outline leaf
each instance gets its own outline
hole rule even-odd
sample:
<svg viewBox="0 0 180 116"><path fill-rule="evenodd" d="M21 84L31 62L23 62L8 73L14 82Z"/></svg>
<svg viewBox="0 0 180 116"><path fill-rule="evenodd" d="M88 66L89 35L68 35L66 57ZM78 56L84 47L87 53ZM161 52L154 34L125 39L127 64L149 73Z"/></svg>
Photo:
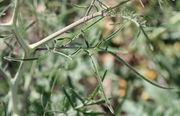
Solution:
<svg viewBox="0 0 180 116"><path fill-rule="evenodd" d="M146 33L141 24L139 27L144 35L148 43L150 49L153 51L154 49L153 45L149 37Z"/></svg>
<svg viewBox="0 0 180 116"><path fill-rule="evenodd" d="M70 96L64 87L63 86L63 91L69 102L74 109L75 107L75 106Z"/></svg>
<svg viewBox="0 0 180 116"><path fill-rule="evenodd" d="M4 56L3 58L8 61L12 62L16 62L27 61L32 61L42 59L47 56L49 55L47 54L43 55L37 57L27 58L15 58Z"/></svg>
<svg viewBox="0 0 180 116"><path fill-rule="evenodd" d="M82 48L83 47L79 47L76 51L71 54L71 56L78 54Z"/></svg>
<svg viewBox="0 0 180 116"><path fill-rule="evenodd" d="M121 27L112 33L107 37L103 39L99 42L98 42L96 46L99 46L104 42L108 41L113 38L115 34L116 34L124 28L124 25L121 26Z"/></svg>
<svg viewBox="0 0 180 116"><path fill-rule="evenodd" d="M88 105L101 104L106 103L106 100L104 99L99 99L101 100L92 101L85 105L87 106ZM110 100L112 98L107 98Z"/></svg>
<svg viewBox="0 0 180 116"><path fill-rule="evenodd" d="M100 18L94 22L90 25L88 26L83 29L82 28L80 33L76 35L76 37L87 31L91 28L97 23L103 19L105 17L102 17Z"/></svg>
<svg viewBox="0 0 180 116"><path fill-rule="evenodd" d="M84 6L76 4L72 4L72 6L79 8L87 8L89 6Z"/></svg>
<svg viewBox="0 0 180 116"><path fill-rule="evenodd" d="M73 89L70 89L74 97L78 98L82 103L84 103L84 99Z"/></svg>
<svg viewBox="0 0 180 116"><path fill-rule="evenodd" d="M90 46L88 41L85 39L85 42L88 49L89 47Z"/></svg>
<svg viewBox="0 0 180 116"><path fill-rule="evenodd" d="M53 50L53 53L55 53L65 57L69 59L70 60L71 60L73 59L69 56L61 52L60 52Z"/></svg>
<svg viewBox="0 0 180 116"><path fill-rule="evenodd" d="M141 32L140 28L137 33L137 34L132 42L128 45L129 47L134 45L135 43L136 41L137 43L137 39L138 40L141 33Z"/></svg>
<svg viewBox="0 0 180 116"><path fill-rule="evenodd" d="M122 1L116 5L112 7L110 7L110 10L118 8L122 5L128 2L129 1L131 0L125 0L123 1Z"/></svg>
<svg viewBox="0 0 180 116"><path fill-rule="evenodd" d="M105 93L104 86L103 88L102 80L100 76L99 71L98 72L97 67L91 55L90 59L91 58L94 69L95 72L97 76L99 87L100 85L101 90L106 102L106 104L108 108L111 112L113 115L114 113L114 111Z"/></svg>
<svg viewBox="0 0 180 116"><path fill-rule="evenodd" d="M95 25L97 23L103 19L105 17L102 17L98 19L90 25L81 30L81 31L85 32Z"/></svg>
<svg viewBox="0 0 180 116"><path fill-rule="evenodd" d="M85 102L86 103L87 103L96 96L97 96L98 92L99 92L100 86L98 85L90 95ZM102 80L103 81L107 73L107 71L106 69L103 75Z"/></svg>
<svg viewBox="0 0 180 116"><path fill-rule="evenodd" d="M76 36L72 35L70 36L65 37L61 37L55 40L58 40L56 41L66 40L70 40L74 38Z"/></svg>
<svg viewBox="0 0 180 116"><path fill-rule="evenodd" d="M25 29L25 31L26 31L32 27L36 22L37 21L34 21L30 23Z"/></svg>
<svg viewBox="0 0 180 116"><path fill-rule="evenodd" d="M100 48L100 50L110 54L115 57L118 61L122 63L126 66L133 72L138 76L149 83L159 88L166 89L174 89L172 88L164 87L148 79L135 70L132 66L122 59L121 57L110 51L106 50Z"/></svg>
<svg viewBox="0 0 180 116"><path fill-rule="evenodd" d="M73 84L70 76L67 76L67 78L68 84L70 88L74 89L74 85Z"/></svg>
<svg viewBox="0 0 180 116"><path fill-rule="evenodd" d="M6 60L12 62L12 61L15 62L28 61L32 61L40 59L38 57L30 58L21 58L23 59L19 58L15 58L4 56L6 57L2 57Z"/></svg>

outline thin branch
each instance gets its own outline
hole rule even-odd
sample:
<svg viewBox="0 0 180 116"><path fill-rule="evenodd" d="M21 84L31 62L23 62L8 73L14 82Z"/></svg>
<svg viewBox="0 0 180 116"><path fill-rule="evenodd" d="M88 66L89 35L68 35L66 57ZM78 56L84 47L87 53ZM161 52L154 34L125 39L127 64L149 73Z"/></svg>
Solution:
<svg viewBox="0 0 180 116"><path fill-rule="evenodd" d="M21 0L15 0L14 3L14 7L13 14L11 19L8 23L0 24L0 26L6 26L11 28L13 33L15 36L17 40L17 41L27 54L29 50L31 50L29 46L23 39L23 37L22 37L16 24L17 24L18 17L20 4L21 2Z"/></svg>
<svg viewBox="0 0 180 116"><path fill-rule="evenodd" d="M52 40L56 37L57 37L65 32L66 32L75 27L92 19L97 17L102 16L103 17L104 16L108 16L102 13L104 12L98 12L96 13L95 13L89 16L86 16L75 22L71 24L66 27L65 27L62 29L50 35L39 41L35 43L30 45L30 48L35 49L40 46L50 41L51 40Z"/></svg>
<svg viewBox="0 0 180 116"><path fill-rule="evenodd" d="M18 17L19 10L20 2L22 1L18 0L15 0L15 6L12 20L14 25L15 24L16 24Z"/></svg>
<svg viewBox="0 0 180 116"><path fill-rule="evenodd" d="M87 49L92 49L96 47L89 47L75 46L58 46L60 47L56 47L42 48L37 48L36 50L38 51L47 50L60 49L80 49L78 48Z"/></svg>
<svg viewBox="0 0 180 116"><path fill-rule="evenodd" d="M144 8L144 4L143 4L142 0L139 0L140 3L143 8Z"/></svg>
<svg viewBox="0 0 180 116"><path fill-rule="evenodd" d="M34 50L40 46L43 45L57 37L65 32L66 32L75 27L90 20L94 18L99 17L112 16L107 13L104 12L114 9L115 9L121 5L131 0L125 0L121 2L119 4L112 7L107 8L102 11L98 12L95 13L89 16L86 16L71 24L67 26L62 29L58 30L60 31L55 32L52 34L33 44L29 45L29 47L33 50Z"/></svg>
<svg viewBox="0 0 180 116"><path fill-rule="evenodd" d="M22 36L19 31L19 30L15 24L13 24L13 28L12 31L14 34L17 41L26 53L28 53L30 50L30 48L28 44L24 41Z"/></svg>
<svg viewBox="0 0 180 116"><path fill-rule="evenodd" d="M111 112L113 115L114 113L114 111L112 107L110 102L109 101L107 96L106 95L103 85L102 80L96 65L95 61L94 61L92 56L90 56L92 64L93 65L94 71L97 76L98 83L102 92L103 97L104 95L105 101L105 102L107 106Z"/></svg>
<svg viewBox="0 0 180 116"><path fill-rule="evenodd" d="M16 24L17 24L18 18L19 9L20 5L20 0L16 0L15 2L15 6L13 19L12 30L17 40L17 41L26 53L28 53L30 51L30 47L29 46L24 40L21 34L20 33L18 28Z"/></svg>
<svg viewBox="0 0 180 116"><path fill-rule="evenodd" d="M91 11L92 8L96 0L92 0L90 5L87 10L85 14L85 16L88 16L90 11Z"/></svg>

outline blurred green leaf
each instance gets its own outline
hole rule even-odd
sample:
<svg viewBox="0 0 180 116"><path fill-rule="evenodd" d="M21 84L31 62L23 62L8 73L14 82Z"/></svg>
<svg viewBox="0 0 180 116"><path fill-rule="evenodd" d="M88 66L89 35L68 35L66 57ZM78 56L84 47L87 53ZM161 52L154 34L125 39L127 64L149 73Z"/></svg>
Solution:
<svg viewBox="0 0 180 116"><path fill-rule="evenodd" d="M73 108L75 108L75 106L70 96L64 87L63 86L63 91L66 97Z"/></svg>
<svg viewBox="0 0 180 116"><path fill-rule="evenodd" d="M75 97L81 101L83 103L84 103L84 99L73 89L71 89L71 91L74 97Z"/></svg>
<svg viewBox="0 0 180 116"><path fill-rule="evenodd" d="M102 83L102 79L100 75L94 60L92 57L93 56L90 56L93 66L95 72L97 76L98 83L99 85L101 90L106 102L107 107L108 107L112 114L114 114L114 111L107 97Z"/></svg>
<svg viewBox="0 0 180 116"><path fill-rule="evenodd" d="M99 84L89 96L85 102L86 103L87 103L96 96L97 96L98 93L100 88L100 86ZM103 75L102 80L102 82L105 78L107 73L107 70L106 70Z"/></svg>
<svg viewBox="0 0 180 116"><path fill-rule="evenodd" d="M153 82L142 75L138 72L129 64L125 61L119 56L118 56L114 53L110 51L102 49L99 49L105 52L109 53L113 56L119 61L125 65L138 76L149 83L159 88L166 89L174 89L172 88L164 87L160 85L155 83L156 82Z"/></svg>

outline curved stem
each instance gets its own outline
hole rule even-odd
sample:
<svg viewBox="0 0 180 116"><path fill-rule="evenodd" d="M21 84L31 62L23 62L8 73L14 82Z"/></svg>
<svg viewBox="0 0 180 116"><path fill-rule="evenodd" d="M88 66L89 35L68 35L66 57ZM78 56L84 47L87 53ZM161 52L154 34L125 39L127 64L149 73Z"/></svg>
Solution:
<svg viewBox="0 0 180 116"><path fill-rule="evenodd" d="M29 46L24 40L22 36L19 31L18 27L17 26L18 19L19 9L21 1L22 0L16 0L15 3L15 7L13 15L13 19L12 30L15 36L17 41L26 53L27 53L31 50Z"/></svg>
<svg viewBox="0 0 180 116"><path fill-rule="evenodd" d="M17 28L16 24L13 24L13 27L12 32L13 32L15 36L17 41L23 49L25 52L26 53L30 52L31 50L31 49L27 43L23 40L23 38L20 33L18 28Z"/></svg>

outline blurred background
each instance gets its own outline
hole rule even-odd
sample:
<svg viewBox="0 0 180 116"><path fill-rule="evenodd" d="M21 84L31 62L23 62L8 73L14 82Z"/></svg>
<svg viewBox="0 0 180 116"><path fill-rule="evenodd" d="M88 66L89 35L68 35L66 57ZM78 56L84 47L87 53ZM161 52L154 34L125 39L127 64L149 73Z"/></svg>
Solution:
<svg viewBox="0 0 180 116"><path fill-rule="evenodd" d="M59 37L36 51L36 56L42 56L44 57L36 61L32 61L32 68L28 67L26 72L24 72L24 77L19 87L19 96L23 107L22 114L30 116L42 115L47 116L51 116L55 115L62 116L72 116L95 115L95 114L78 112L74 110L68 100L66 92L73 96L71 89L75 90L83 99L86 99L98 85L97 77L92 66L91 60L88 53L94 54L92 55L101 76L107 71L103 84L104 89L111 102L113 109L118 110L122 116L180 116L180 94L172 90L164 90L150 84L139 78L129 69L108 53L100 52L93 50L78 50L78 48L70 49L71 47L78 46L85 47L94 45L106 38L120 27L122 27L121 31L114 35L110 40L103 44L103 46L108 45L109 49L121 57L132 66L140 73L150 80L155 81L165 87L180 88L180 0L133 0L119 8L123 13L132 18L144 23L144 30L149 37L154 48L153 51L149 49L149 44L144 36L134 24L129 21L125 21L120 18L105 18L95 24L85 32L81 31L90 25L98 19L92 20L75 28ZM113 6L118 4L119 0L103 0L96 2L89 11L87 10L92 1L88 0L26 0L20 5L21 9L19 15L19 27L25 40L30 43L34 43L58 30L87 15L104 8L103 3L107 6ZM7 60L3 57L20 58L23 54L22 48L18 44L11 31L8 27L0 27L0 54L1 58L0 65L0 115L5 115L8 101L7 97L9 86L7 76L14 77L20 62ZM0 23L3 24L11 20L13 9L13 2L9 0L0 0ZM95 109L106 113L101 116L110 116L112 115L105 104L95 104L87 107L87 109ZM49 52L48 48L56 46L61 46L61 49L56 49L57 53ZM72 100L76 105L80 104L80 100L72 97ZM94 101L103 98L102 94L99 92ZM69 46L65 50L63 46Z"/></svg>

